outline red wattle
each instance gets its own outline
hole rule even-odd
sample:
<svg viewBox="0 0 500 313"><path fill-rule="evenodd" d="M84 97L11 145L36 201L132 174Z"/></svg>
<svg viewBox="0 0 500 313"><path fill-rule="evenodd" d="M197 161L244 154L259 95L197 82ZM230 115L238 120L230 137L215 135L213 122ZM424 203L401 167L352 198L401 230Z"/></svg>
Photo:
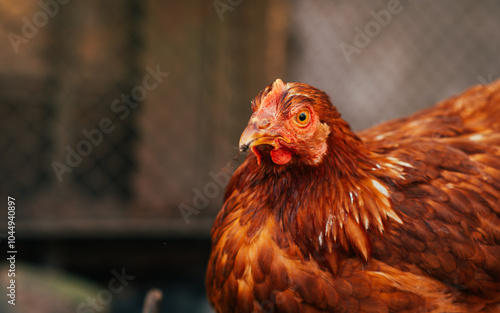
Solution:
<svg viewBox="0 0 500 313"><path fill-rule="evenodd" d="M287 163L291 160L292 156L292 152L287 149L283 148L278 148L270 151L270 154L272 159L274 163L279 165L283 165Z"/></svg>
<svg viewBox="0 0 500 313"><path fill-rule="evenodd" d="M257 158L257 162L259 166L261 163L261 154L258 152L257 147L255 147L255 146L251 148L251 150L255 155Z"/></svg>

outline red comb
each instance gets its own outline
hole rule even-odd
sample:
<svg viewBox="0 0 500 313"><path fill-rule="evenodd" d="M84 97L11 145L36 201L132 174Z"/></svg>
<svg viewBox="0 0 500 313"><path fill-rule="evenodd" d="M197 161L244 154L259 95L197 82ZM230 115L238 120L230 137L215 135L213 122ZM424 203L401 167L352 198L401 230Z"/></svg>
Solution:
<svg viewBox="0 0 500 313"><path fill-rule="evenodd" d="M277 106L283 94L285 85L282 80L278 78L278 79L273 83L271 91L265 96L262 102L263 107L264 106L268 106L272 105Z"/></svg>

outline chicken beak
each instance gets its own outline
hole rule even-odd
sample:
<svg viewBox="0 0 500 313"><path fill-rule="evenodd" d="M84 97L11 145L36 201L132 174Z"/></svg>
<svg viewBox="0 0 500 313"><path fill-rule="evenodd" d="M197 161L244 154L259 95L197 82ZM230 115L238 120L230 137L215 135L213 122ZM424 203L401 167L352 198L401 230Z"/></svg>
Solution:
<svg viewBox="0 0 500 313"><path fill-rule="evenodd" d="M255 146L266 144L273 146L275 149L277 146L277 140L280 139L286 142L290 142L278 133L269 128L263 129L259 129L256 122L251 122L246 128L243 132L240 138L239 147L240 151L244 151Z"/></svg>

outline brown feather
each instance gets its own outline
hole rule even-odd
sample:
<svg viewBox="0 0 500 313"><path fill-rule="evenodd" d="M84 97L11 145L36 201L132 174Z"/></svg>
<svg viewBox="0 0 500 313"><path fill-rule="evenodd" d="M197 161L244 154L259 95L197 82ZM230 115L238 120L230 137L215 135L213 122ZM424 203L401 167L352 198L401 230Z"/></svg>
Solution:
<svg viewBox="0 0 500 313"><path fill-rule="evenodd" d="M253 146L252 152L234 174L226 190L224 205L212 228L212 252L207 271L207 289L209 300L217 312L494 312L500 311L500 80L487 86L477 86L414 115L384 123L355 134L340 116L325 93L305 84L278 81L260 93L252 102L253 115L251 123L259 119L262 109L282 140ZM297 126L294 114L305 107L311 115L309 124ZM292 157L275 163L271 152L279 148Z"/></svg>

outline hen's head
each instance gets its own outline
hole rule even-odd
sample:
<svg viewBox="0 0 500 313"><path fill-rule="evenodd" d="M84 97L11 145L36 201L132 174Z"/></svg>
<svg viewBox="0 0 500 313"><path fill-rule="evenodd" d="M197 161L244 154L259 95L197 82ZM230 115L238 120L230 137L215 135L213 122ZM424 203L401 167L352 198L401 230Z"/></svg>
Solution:
<svg viewBox="0 0 500 313"><path fill-rule="evenodd" d="M240 149L245 150L250 148L257 158L259 165L263 159L278 165L282 165L295 163L312 165L320 163L328 150L329 137L338 133L344 133L342 129L349 129L348 125L341 119L339 114L331 103L327 94L311 86L301 83L284 83L278 78L274 83L266 87L252 102L253 114L240 139Z"/></svg>

